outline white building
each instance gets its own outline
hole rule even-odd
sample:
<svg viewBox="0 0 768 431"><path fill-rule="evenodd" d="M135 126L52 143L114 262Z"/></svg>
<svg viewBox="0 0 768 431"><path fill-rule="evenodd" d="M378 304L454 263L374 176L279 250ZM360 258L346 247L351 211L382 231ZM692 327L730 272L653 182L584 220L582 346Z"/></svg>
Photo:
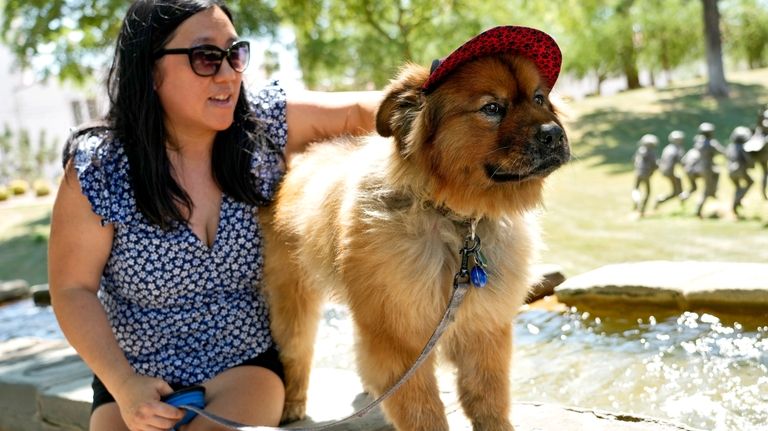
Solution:
<svg viewBox="0 0 768 431"><path fill-rule="evenodd" d="M14 64L15 60L7 47L0 45L0 108L0 133L8 126L12 131L14 144L20 130L26 130L30 135L32 148L37 148L41 131L45 130L46 138L50 144L53 140L59 152L71 128L87 120L99 117L102 113L102 103L98 103L96 97L90 96L88 90L60 83L53 77L46 82L37 82L32 73L20 71ZM45 171L47 176L54 177L59 167L58 161ZM3 160L0 154L0 163L8 163L8 160ZM97 94L92 89L90 94Z"/></svg>

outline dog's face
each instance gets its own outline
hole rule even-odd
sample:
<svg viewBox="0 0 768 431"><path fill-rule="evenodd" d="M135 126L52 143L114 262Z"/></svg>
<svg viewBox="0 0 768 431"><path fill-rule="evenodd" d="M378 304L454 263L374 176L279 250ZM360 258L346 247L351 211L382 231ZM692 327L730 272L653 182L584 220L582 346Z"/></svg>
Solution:
<svg viewBox="0 0 768 431"><path fill-rule="evenodd" d="M533 63L520 56L505 55L483 58L467 63L455 71L432 93L425 95L419 89L428 77L428 71L418 66L408 66L391 85L377 115L377 129L382 136L394 136L404 161L419 166L417 170L428 174L432 200L460 214L495 217L510 211L524 211L539 203L543 179L570 159L570 152L566 136L556 111L549 100L549 92Z"/></svg>

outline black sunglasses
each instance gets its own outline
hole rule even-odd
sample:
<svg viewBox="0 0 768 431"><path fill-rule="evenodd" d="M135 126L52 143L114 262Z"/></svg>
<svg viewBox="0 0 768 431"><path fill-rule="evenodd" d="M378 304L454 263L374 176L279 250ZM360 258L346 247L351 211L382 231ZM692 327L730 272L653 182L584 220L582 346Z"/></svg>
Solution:
<svg viewBox="0 0 768 431"><path fill-rule="evenodd" d="M248 65L250 54L250 45L248 41L238 41L225 50L213 45L202 45L189 48L162 49L154 53L155 61L167 54L187 54L189 59L190 65L194 73L200 76L207 77L216 75L220 68L225 57L233 70L240 73L244 72Z"/></svg>

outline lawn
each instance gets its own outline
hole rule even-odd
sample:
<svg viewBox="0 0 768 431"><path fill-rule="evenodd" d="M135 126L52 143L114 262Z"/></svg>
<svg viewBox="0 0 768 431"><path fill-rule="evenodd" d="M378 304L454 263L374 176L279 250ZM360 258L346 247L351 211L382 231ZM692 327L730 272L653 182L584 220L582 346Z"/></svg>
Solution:
<svg viewBox="0 0 768 431"><path fill-rule="evenodd" d="M47 244L49 233L51 205L51 198L34 199L14 197L8 202L0 203L0 280L24 279L31 285L47 283Z"/></svg>
<svg viewBox="0 0 768 431"><path fill-rule="evenodd" d="M677 200L670 201L640 220L633 214L630 194L635 180L631 160L638 140L644 133L654 133L661 139L659 154L670 130L679 129L686 133L686 148L691 148L691 140L700 122L709 121L716 125L716 137L725 145L732 130L739 125L754 126L759 105L768 103L768 69L730 75L732 98L723 101L701 96L704 89L703 82L686 82L664 90L642 89L606 97L586 99L572 104L567 127L574 157L573 162L553 175L547 188L543 224L548 249L542 256L543 260L561 265L567 277L610 263L644 260L703 260L768 262L768 205L753 186L744 201L744 220L735 220L729 212L733 189L726 174L721 175L717 201L711 199L704 208L704 220L693 217L696 195L683 206ZM668 193L670 185L657 173L652 180L652 194ZM725 159L719 156L715 161L723 167ZM755 169L751 177L759 178Z"/></svg>
<svg viewBox="0 0 768 431"><path fill-rule="evenodd" d="M630 195L634 178L631 161L638 139L645 133L655 133L665 144L667 134L674 129L684 130L688 149L699 122L710 121L717 127L716 136L724 145L732 129L739 125L753 126L758 106L768 103L768 69L730 74L732 97L724 101L703 97L704 85L702 81L681 82L668 89L641 89L612 96L587 99L571 103L567 128L575 160L553 175L548 183L542 219L547 250L542 255L543 261L561 265L566 276L571 276L611 263L642 260L700 260L768 262L768 204L759 197L756 188L750 191L744 201L744 220L735 220L728 212L733 190L726 175L722 175L717 201L712 200L704 207L705 219L693 217L694 197L684 207L673 200L640 220L632 214ZM34 284L46 282L46 250L50 217L50 200L19 204L12 202L0 203L0 280L23 278ZM652 180L653 194L666 193L669 187L658 174ZM715 160L722 166L724 159Z"/></svg>

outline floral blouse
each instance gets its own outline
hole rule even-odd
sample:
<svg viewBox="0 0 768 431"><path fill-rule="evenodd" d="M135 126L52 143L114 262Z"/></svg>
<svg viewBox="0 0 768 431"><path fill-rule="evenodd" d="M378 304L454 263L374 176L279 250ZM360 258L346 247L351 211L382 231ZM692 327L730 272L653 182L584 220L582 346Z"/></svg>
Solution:
<svg viewBox="0 0 768 431"><path fill-rule="evenodd" d="M98 296L104 307L116 338L131 365L140 374L161 378L170 383L185 385L198 384L233 366L259 355L272 346L267 306L258 288L262 279L262 237L257 217L258 208L234 200L225 194L221 202L219 226L213 244L209 247L194 234L186 223L179 223L172 230L163 230L147 221L136 206L128 172L128 161L121 143L103 132L83 135L74 152L74 163L83 192L104 224L114 224L114 235L111 253L103 272ZM267 140L273 143L252 155L253 182L265 200L270 200L284 171L282 155L287 135L284 91L274 82L256 94L249 95L253 111L262 120Z"/></svg>

